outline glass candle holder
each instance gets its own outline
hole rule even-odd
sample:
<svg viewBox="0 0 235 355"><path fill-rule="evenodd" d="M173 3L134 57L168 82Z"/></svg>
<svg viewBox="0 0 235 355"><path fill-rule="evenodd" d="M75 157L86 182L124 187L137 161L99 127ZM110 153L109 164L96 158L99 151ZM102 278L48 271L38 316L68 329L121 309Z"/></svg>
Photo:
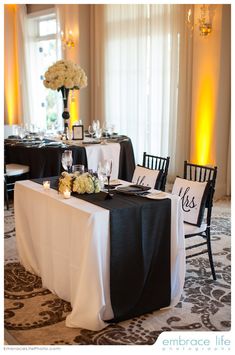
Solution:
<svg viewBox="0 0 235 355"><path fill-rule="evenodd" d="M44 190L49 190L50 188L50 181L45 181L44 180L43 185Z"/></svg>
<svg viewBox="0 0 235 355"><path fill-rule="evenodd" d="M71 192L69 190L65 190L63 194L63 195L65 199L69 199L71 196Z"/></svg>

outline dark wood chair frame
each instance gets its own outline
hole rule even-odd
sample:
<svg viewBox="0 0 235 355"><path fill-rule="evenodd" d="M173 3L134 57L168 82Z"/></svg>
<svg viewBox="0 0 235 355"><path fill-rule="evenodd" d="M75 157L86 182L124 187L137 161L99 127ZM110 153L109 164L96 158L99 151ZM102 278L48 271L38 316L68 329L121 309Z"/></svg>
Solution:
<svg viewBox="0 0 235 355"><path fill-rule="evenodd" d="M155 170L159 170L160 172L159 179L157 179L157 182L155 188L159 190L165 191L165 187L167 179L170 157L165 158L148 154L145 151L143 154L143 167L144 167Z"/></svg>
<svg viewBox="0 0 235 355"><path fill-rule="evenodd" d="M4 197L7 209L8 211L9 209L9 193L14 192L14 190L15 182L19 180L24 180L29 178L29 174L28 172L26 173L9 176L8 176L6 172L6 167L4 163Z"/></svg>
<svg viewBox="0 0 235 355"><path fill-rule="evenodd" d="M201 254L208 253L209 260L213 279L216 280L216 275L213 260L211 245L211 231L210 233L211 225L211 216L213 204L213 198L215 190L215 186L217 173L217 167L211 167L189 163L190 162L184 161L184 178L189 180L201 182L209 182L208 193L205 206L206 216L205 215L207 225L206 229L200 233L190 234L185 235L185 239L200 235L202 237L207 241L195 244L185 248L188 250L205 245L207 245L207 250L189 255L186 257L187 259Z"/></svg>

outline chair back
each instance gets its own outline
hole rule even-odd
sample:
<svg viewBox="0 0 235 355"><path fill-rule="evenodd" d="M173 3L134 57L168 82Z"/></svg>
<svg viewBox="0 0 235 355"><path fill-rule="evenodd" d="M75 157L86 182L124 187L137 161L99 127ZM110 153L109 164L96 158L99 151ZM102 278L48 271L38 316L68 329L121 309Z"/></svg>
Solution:
<svg viewBox="0 0 235 355"><path fill-rule="evenodd" d="M208 193L206 201L205 206L207 209L207 224L209 227L210 223L211 217L211 212L213 204L213 198L215 190L216 179L217 175L217 168L216 166L212 167L194 164L193 164L186 161L184 163L184 179L201 182L208 182L209 184L208 189Z"/></svg>
<svg viewBox="0 0 235 355"><path fill-rule="evenodd" d="M169 165L170 159L170 157L165 158L148 154L145 151L143 154L143 163L142 165L147 168L160 171L160 176L157 182L156 188L159 190L165 191L165 187L167 178Z"/></svg>

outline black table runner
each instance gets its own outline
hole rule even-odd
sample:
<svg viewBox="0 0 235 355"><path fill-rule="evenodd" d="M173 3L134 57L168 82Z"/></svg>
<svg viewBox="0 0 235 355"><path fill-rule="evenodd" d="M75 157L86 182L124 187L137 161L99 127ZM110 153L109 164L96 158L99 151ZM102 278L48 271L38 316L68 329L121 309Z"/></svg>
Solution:
<svg viewBox="0 0 235 355"><path fill-rule="evenodd" d="M171 232L171 199L151 200L146 198L115 193L113 199L109 200L105 200L106 193L102 192L97 194L84 195L72 194L76 197L104 208L110 210L110 293L112 308L114 313L114 317L110 322L115 322L127 319L168 306L169 306L171 298L170 256ZM51 179L51 186L57 189L58 183L58 178ZM36 182L42 183L43 179L37 179Z"/></svg>

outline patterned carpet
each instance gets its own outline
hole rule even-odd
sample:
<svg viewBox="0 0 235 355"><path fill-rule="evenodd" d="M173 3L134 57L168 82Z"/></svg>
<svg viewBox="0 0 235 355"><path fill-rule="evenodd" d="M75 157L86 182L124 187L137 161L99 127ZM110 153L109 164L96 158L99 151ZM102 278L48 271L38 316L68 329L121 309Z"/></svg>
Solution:
<svg viewBox="0 0 235 355"><path fill-rule="evenodd" d="M77 345L82 344L105 345L103 344L130 345L153 344L161 332L166 331L192 330L197 331L225 331L230 329L231 310L230 305L231 264L230 243L231 229L230 200L224 200L215 204L213 212L212 227L212 244L217 280L213 281L211 276L209 263L206 254L195 257L187 260L187 269L184 292L178 305L171 309L153 312L130 320L111 325L98 332L81 329L73 329L65 327L65 318L71 310L70 304L58 298L42 286L40 278L27 272L18 262L15 239L14 218L14 210L5 211L5 271L4 275L5 283L5 328L16 343L23 345L59 345L72 344Z"/></svg>

